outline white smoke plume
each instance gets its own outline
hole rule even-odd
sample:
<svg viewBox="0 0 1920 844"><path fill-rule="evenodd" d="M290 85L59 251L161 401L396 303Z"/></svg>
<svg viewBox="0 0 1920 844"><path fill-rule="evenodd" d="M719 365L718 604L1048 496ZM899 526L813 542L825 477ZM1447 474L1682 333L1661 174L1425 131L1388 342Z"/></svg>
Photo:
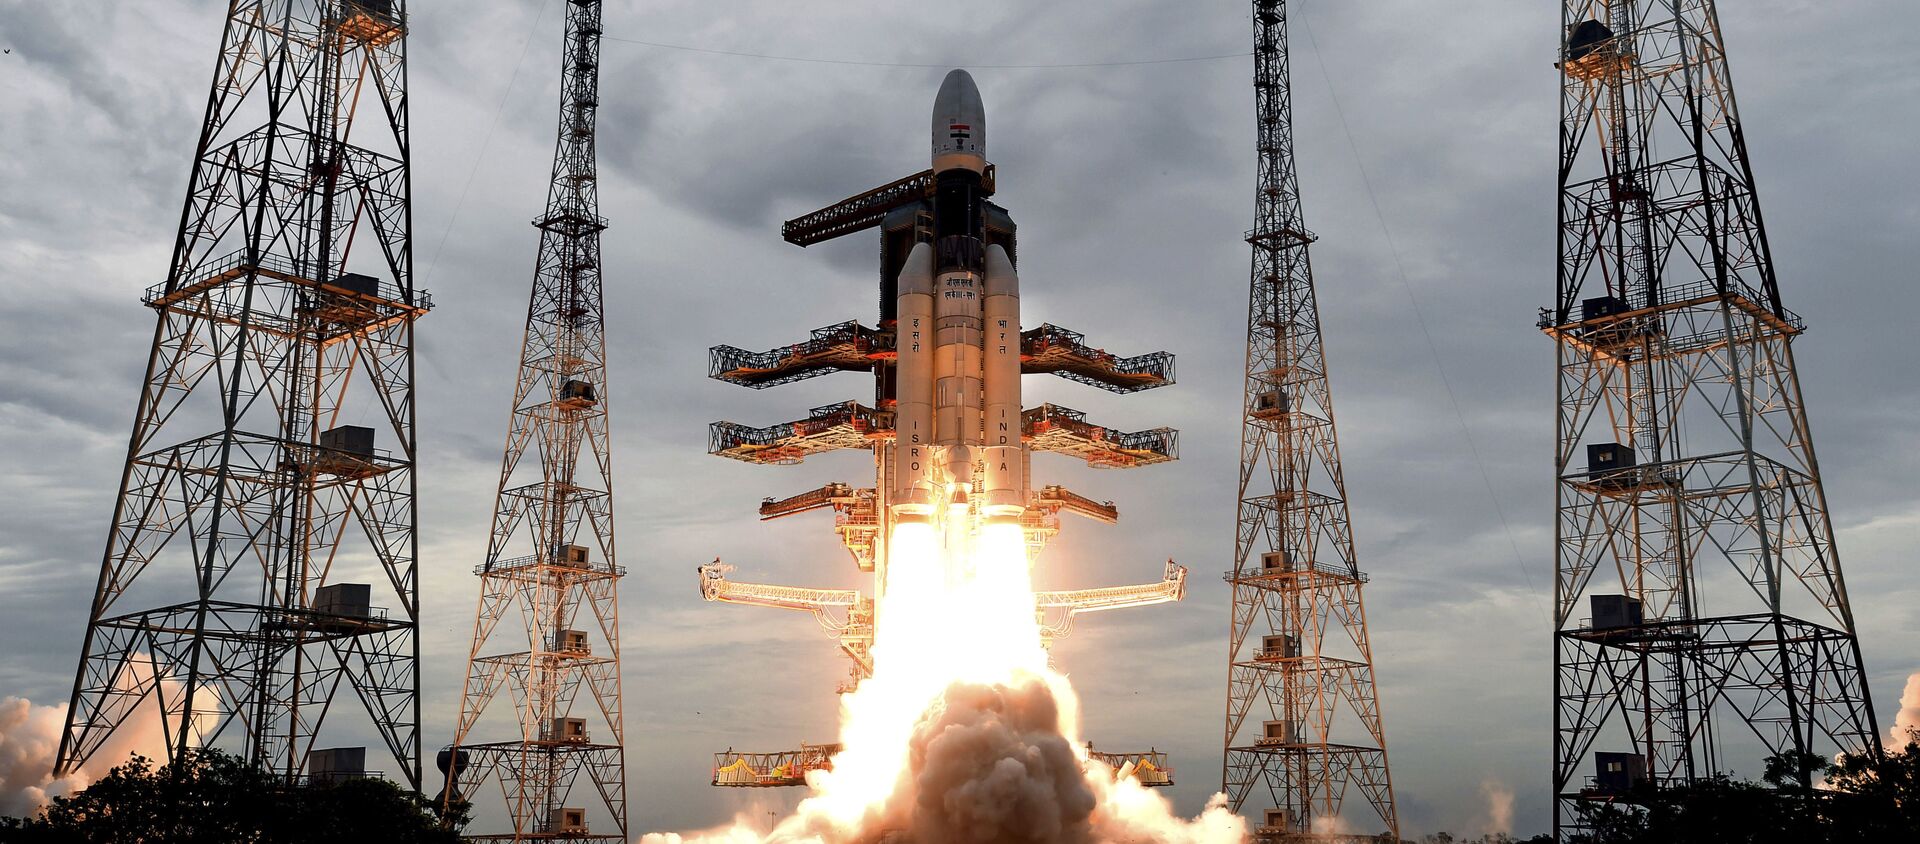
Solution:
<svg viewBox="0 0 1920 844"><path fill-rule="evenodd" d="M35 705L25 698L8 697L0 701L0 815L20 817L35 813L53 798L73 794L135 754L158 760L165 757L165 743L158 720L147 713L137 713L116 731L84 767L61 779L52 777L67 705Z"/></svg>
<svg viewBox="0 0 1920 844"><path fill-rule="evenodd" d="M763 835L752 830L744 817L736 817L731 825L701 832L683 834L679 833L646 833L639 838L637 844L760 844L763 840Z"/></svg>
<svg viewBox="0 0 1920 844"><path fill-rule="evenodd" d="M51 775L64 718L65 706L36 706L25 698L8 697L0 701L0 815L23 816L35 811L52 797L67 793L71 786L70 781L53 779Z"/></svg>
<svg viewBox="0 0 1920 844"><path fill-rule="evenodd" d="M1920 730L1920 672L1916 672L1908 677L1900 699L1900 709L1896 714L1886 744L1887 749L1891 751L1903 750L1914 739L1913 731Z"/></svg>
<svg viewBox="0 0 1920 844"><path fill-rule="evenodd" d="M0 700L0 815L19 817L32 815L54 798L78 792L136 754L158 761L166 758L166 738L153 696L141 703L104 742L85 765L65 777L55 779L53 773L68 705L36 705L24 698L10 696ZM124 689L149 687L153 675L151 662L137 657L124 668L115 684ZM172 681L161 680L171 697L178 685ZM208 705L197 718L210 718L213 707ZM201 700L211 700L209 692L202 689Z"/></svg>
<svg viewBox="0 0 1920 844"><path fill-rule="evenodd" d="M1353 831L1343 818L1336 816L1320 816L1313 819L1311 825L1311 834L1327 836L1350 835Z"/></svg>
<svg viewBox="0 0 1920 844"><path fill-rule="evenodd" d="M642 839L649 844L951 844L1241 844L1245 824L1216 800L1198 820L1176 818L1169 804L1133 780L1089 759L1079 740L1079 704L1067 678L1050 668L1037 620L1025 536L1018 524L988 524L975 535L916 521L894 527L886 592L878 603L873 673L842 699L841 749L828 769L808 773L809 797L771 833L757 837L744 824L702 835Z"/></svg>
<svg viewBox="0 0 1920 844"><path fill-rule="evenodd" d="M1513 817L1515 793L1501 782L1490 778L1482 782L1481 791L1487 801L1488 815L1486 832L1490 835L1511 835L1513 831Z"/></svg>
<svg viewBox="0 0 1920 844"><path fill-rule="evenodd" d="M1170 804L1130 777L1119 779L1102 763L1085 761L1062 727L1074 702L1063 678L1055 677L1023 677L1010 684L953 684L923 716L910 740L909 765L888 800L851 834L803 810L765 836L738 820L729 828L694 834L651 834L639 839L644 844L1037 844L1238 844L1246 839L1245 822L1226 810L1224 795L1217 795L1199 817L1188 821L1175 815Z"/></svg>

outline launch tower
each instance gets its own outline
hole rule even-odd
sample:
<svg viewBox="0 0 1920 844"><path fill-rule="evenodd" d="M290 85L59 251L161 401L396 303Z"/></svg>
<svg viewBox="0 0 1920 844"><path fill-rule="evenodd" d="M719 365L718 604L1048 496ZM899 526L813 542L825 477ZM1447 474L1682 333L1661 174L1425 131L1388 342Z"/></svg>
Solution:
<svg viewBox="0 0 1920 844"><path fill-rule="evenodd" d="M1058 530L1062 511L1112 524L1118 509L1054 485L1031 489L1030 452L1054 451L1111 469L1146 466L1176 459L1178 434L1168 427L1128 433L1091 424L1081 412L1049 404L1024 410L1019 396L1022 373L1050 373L1122 394L1172 384L1174 359L1165 351L1124 358L1087 345L1083 335L1047 323L1022 332L1015 226L1005 209L989 201L996 188L996 171L985 159L986 122L978 90L966 71L949 73L936 98L932 124L932 168L786 222L783 237L801 247L873 228L882 230L879 327L847 322L815 330L806 341L757 353L727 345L711 349L711 377L758 390L838 371L872 372L876 382L873 406L850 401L814 408L806 419L760 428L719 421L710 427L712 453L757 464L795 464L812 454L843 448L872 452L876 480L871 488L836 483L760 506L762 520L828 509L857 569L874 577L873 594L735 582L719 560L700 569L700 589L707 600L809 611L838 639L853 665L843 693L871 674L875 602L887 587L887 540L896 521L944 517L948 525L1017 519L1033 557ZM1162 580L1151 584L1037 593L1047 639L1067 634L1077 614L1179 600L1184 594L1186 570L1169 561ZM837 747L826 745L779 753L717 753L714 786L803 786L805 771L825 764ZM1110 754L1155 762L1138 770L1167 769L1164 754ZM1144 784L1169 785L1171 776L1140 778Z"/></svg>
<svg viewBox="0 0 1920 844"><path fill-rule="evenodd" d="M477 791L489 781L496 783L511 830L467 835L473 840L628 840L617 596L621 568L615 555L602 293L601 234L608 222L598 214L595 141L602 4L596 0L569 0L566 6L558 137L546 210L532 223L540 232L540 243L487 554L476 570L481 586L463 700L452 746L440 752L440 767L449 775L443 800L473 799L480 824L493 819ZM476 729L489 703L505 690L515 710L506 738L488 738Z"/></svg>
<svg viewBox="0 0 1920 844"><path fill-rule="evenodd" d="M1554 787L1556 837L1574 833L1581 800L1631 801L1645 789L1684 785L1733 770L1732 759L1880 749L1875 719L1791 351L1804 322L1782 304L1735 103L1717 17L1712 0L1567 0L1563 7L1559 246L1556 298L1538 325L1557 345Z"/></svg>
<svg viewBox="0 0 1920 844"><path fill-rule="evenodd" d="M1236 812L1251 800L1263 814L1252 823L1259 841L1360 840L1341 833L1343 803L1350 794L1364 800L1387 834L1397 836L1398 827L1362 594L1367 577L1358 566L1351 530L1308 247L1316 238L1304 225L1293 154L1286 0L1254 0L1258 171L1255 226L1246 235L1252 255L1236 543L1233 570L1225 575L1233 593L1222 788Z"/></svg>
<svg viewBox="0 0 1920 844"><path fill-rule="evenodd" d="M235 0L227 4L224 32L167 277L144 294L158 319L58 756L57 776L88 764L113 731L134 719L159 718L170 759L197 746L221 746L288 780L389 774L411 789L420 789L415 472L414 322L431 304L413 282L406 54L407 20L404 0ZM383 744L393 767L369 772L365 746L323 747L323 738Z"/></svg>

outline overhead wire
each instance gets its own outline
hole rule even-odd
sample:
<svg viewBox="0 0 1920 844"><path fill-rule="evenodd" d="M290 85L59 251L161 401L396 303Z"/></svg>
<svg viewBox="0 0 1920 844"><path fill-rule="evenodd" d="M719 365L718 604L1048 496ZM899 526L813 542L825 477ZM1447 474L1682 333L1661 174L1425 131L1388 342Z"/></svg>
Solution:
<svg viewBox="0 0 1920 844"><path fill-rule="evenodd" d="M540 31L540 27L551 1L545 0L539 4L533 25L529 27L520 52L506 86L501 95L460 193L449 215L447 223L417 286L424 286L431 278L472 188L528 54L535 34Z"/></svg>
<svg viewBox="0 0 1920 844"><path fill-rule="evenodd" d="M1310 26L1304 16L1297 16L1298 20L1307 36L1308 44L1327 89L1329 98L1358 171L1363 187L1386 242L1399 285L1410 303L1413 320L1426 345L1435 370L1500 524L1517 566L1528 589L1537 599L1542 596L1530 573L1486 467L1486 462L1476 442L1428 326L1418 297L1409 281L1400 252L1373 188L1369 174L1336 92L1322 52L1318 47ZM1549 623L1554 608L1547 606Z"/></svg>

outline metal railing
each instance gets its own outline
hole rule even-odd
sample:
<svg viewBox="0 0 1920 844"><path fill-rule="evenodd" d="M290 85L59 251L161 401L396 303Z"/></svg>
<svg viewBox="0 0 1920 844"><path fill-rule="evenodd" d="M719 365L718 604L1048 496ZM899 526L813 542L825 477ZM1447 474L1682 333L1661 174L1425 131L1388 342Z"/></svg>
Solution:
<svg viewBox="0 0 1920 844"><path fill-rule="evenodd" d="M1154 454L1170 459L1177 458L1178 431L1170 428L1157 428L1134 432L1119 431L1088 423L1084 412L1051 404L1045 404L1023 412L1023 426L1029 434L1038 437L1049 428L1062 430L1091 447L1126 452Z"/></svg>
<svg viewBox="0 0 1920 844"><path fill-rule="evenodd" d="M309 271L284 256L271 253L262 254L255 260L249 261L246 250L241 249L191 268L195 275L191 280L181 278L179 285L172 285L173 279L152 285L143 293L143 303L152 307L187 295L215 288L227 281L250 274L261 275L342 294L365 296L332 284L322 285L314 281ZM374 298L426 310L432 309L431 297L426 291L414 290L410 298L399 285L384 279L379 279Z"/></svg>
<svg viewBox="0 0 1920 844"><path fill-rule="evenodd" d="M1121 357L1087 345L1084 334L1047 323L1021 333L1023 354L1042 366L1050 365L1057 374L1069 379L1119 392L1129 392L1172 384L1174 380L1174 355L1164 351Z"/></svg>
<svg viewBox="0 0 1920 844"><path fill-rule="evenodd" d="M1723 292L1718 283L1711 279L1702 279L1672 287L1663 287L1658 290L1660 302L1646 302L1647 291L1640 292L1641 304L1631 306L1627 312L1590 319L1576 319L1570 310L1566 322L1560 322L1555 308L1540 308L1537 327L1541 329L1587 326L1600 327L1634 320L1682 303L1709 301L1724 296L1734 305L1755 315L1768 314L1798 334L1806 330L1805 321L1798 313L1782 307L1776 313L1765 305L1765 296L1742 281L1732 280Z"/></svg>
<svg viewBox="0 0 1920 844"><path fill-rule="evenodd" d="M758 353L726 344L710 348L709 378L761 388L817 375L842 367L829 353L843 350L864 360L866 355L880 349L881 332L863 326L854 320L811 330L808 340ZM777 372L784 369L800 370L783 376L755 379L756 374ZM830 359L813 360L824 356Z"/></svg>

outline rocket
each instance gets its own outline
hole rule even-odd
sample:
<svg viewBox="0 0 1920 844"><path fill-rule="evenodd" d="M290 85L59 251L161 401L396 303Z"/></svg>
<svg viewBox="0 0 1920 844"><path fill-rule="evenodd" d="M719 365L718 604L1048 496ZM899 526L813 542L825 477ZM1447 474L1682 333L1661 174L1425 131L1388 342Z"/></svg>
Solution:
<svg viewBox="0 0 1920 844"><path fill-rule="evenodd" d="M988 521L1017 520L1027 505L1025 450L1021 437L1019 278L1004 247L985 243L985 117L979 91L967 71L955 69L946 76L935 99L931 128L931 158L935 184L932 239L913 246L899 275L897 310L897 396L892 509L898 519L926 519L938 508L963 508L978 494Z"/></svg>

